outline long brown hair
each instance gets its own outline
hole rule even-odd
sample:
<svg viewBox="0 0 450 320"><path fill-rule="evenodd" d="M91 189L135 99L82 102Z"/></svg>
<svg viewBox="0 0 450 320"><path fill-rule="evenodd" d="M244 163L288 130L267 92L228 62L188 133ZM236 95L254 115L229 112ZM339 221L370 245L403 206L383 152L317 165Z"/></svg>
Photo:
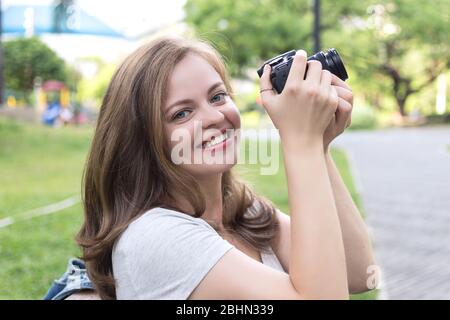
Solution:
<svg viewBox="0 0 450 320"><path fill-rule="evenodd" d="M150 209L159 206L166 206L169 200L174 203L174 191L188 200L194 210L191 215L201 217L205 209L205 200L195 179L170 161L164 141L163 119L161 110L167 99L167 83L175 65L189 53L197 54L207 60L220 75L230 93L232 92L225 65L217 51L205 41L187 39L176 37L162 37L142 46L124 60L113 76L102 102L95 132L84 170L82 194L84 209L84 221L76 239L82 250L82 258L86 263L89 276L102 299L115 299L116 295L112 264L112 250L115 242L131 222ZM267 200L254 194L246 184L239 180L229 171L222 176L223 208L223 225L235 235L257 250L266 250L269 243L276 235L278 224L274 206Z"/></svg>

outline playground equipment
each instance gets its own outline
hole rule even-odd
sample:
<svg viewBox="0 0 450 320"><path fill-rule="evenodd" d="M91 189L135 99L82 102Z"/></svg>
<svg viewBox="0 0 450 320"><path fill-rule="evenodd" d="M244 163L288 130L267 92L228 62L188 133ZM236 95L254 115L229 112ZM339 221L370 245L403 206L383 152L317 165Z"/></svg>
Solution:
<svg viewBox="0 0 450 320"><path fill-rule="evenodd" d="M54 125L59 119L66 123L70 121L71 115L71 111L69 110L70 102L70 92L65 84L59 81L54 80L50 80L44 82L41 87L38 94L38 106L39 110L42 114L42 123L49 125Z"/></svg>

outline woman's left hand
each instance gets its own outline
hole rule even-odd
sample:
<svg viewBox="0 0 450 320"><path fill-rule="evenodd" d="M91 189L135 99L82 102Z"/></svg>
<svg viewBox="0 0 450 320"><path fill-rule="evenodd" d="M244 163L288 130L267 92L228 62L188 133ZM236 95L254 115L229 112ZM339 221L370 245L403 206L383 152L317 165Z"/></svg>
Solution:
<svg viewBox="0 0 450 320"><path fill-rule="evenodd" d="M332 85L336 90L339 99L339 103L336 112L334 116L324 133L324 151L327 152L329 144L348 127L351 123L351 114L353 106L353 96L351 88L342 80L336 76L332 74Z"/></svg>

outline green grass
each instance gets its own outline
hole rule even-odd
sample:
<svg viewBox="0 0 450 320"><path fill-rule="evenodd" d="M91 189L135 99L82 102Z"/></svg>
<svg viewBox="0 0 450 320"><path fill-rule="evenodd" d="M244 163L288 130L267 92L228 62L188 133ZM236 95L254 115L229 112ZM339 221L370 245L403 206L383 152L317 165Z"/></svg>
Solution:
<svg viewBox="0 0 450 320"><path fill-rule="evenodd" d="M65 270L67 261L71 257L81 254L73 240L74 235L81 223L82 217L80 204L54 214L14 224L0 230L0 253L1 257L0 268L0 299L42 299L53 280L59 277Z"/></svg>
<svg viewBox="0 0 450 320"><path fill-rule="evenodd" d="M20 213L56 202L80 193L80 184L83 165L93 130L89 128L51 128L22 125L0 119L0 219L7 217L17 217ZM65 270L65 265L69 257L80 254L72 238L80 225L82 217L81 205L79 204L54 214L16 223L0 230L0 299L41 299L52 282L56 278Z"/></svg>
<svg viewBox="0 0 450 320"><path fill-rule="evenodd" d="M0 219L7 216L11 216L67 198L80 193L80 179L85 158L93 130L89 128L53 128L21 125L0 120L0 175L1 179L0 202Z"/></svg>
<svg viewBox="0 0 450 320"><path fill-rule="evenodd" d="M82 170L93 132L93 128L75 128L71 127L55 128L18 124L0 119L0 219L10 216L16 217L21 213L65 199L79 193ZM0 299L41 299L53 281L65 271L67 261L70 257L77 256L80 252L73 239L82 221L81 203L53 214L15 223L0 230ZM259 165L237 165L237 171L256 191L272 201L284 212L288 212L288 199L282 160L280 155L279 161L280 167L275 175L264 176L260 174ZM360 206L360 201L354 187L344 153L334 149L333 156L356 203ZM352 299L373 299L377 296L375 291L367 294L352 296Z"/></svg>

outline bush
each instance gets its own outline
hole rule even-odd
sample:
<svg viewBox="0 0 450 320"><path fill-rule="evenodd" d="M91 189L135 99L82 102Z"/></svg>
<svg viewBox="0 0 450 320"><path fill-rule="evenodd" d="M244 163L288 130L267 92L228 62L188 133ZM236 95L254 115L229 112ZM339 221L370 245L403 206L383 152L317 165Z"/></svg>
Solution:
<svg viewBox="0 0 450 320"><path fill-rule="evenodd" d="M373 108L366 105L362 105L358 106L353 106L351 126L348 128L352 130L373 129L378 126L378 121L376 113Z"/></svg>
<svg viewBox="0 0 450 320"><path fill-rule="evenodd" d="M426 120L428 124L441 124L450 123L450 113L445 113L441 115L435 114L431 114L426 116Z"/></svg>

